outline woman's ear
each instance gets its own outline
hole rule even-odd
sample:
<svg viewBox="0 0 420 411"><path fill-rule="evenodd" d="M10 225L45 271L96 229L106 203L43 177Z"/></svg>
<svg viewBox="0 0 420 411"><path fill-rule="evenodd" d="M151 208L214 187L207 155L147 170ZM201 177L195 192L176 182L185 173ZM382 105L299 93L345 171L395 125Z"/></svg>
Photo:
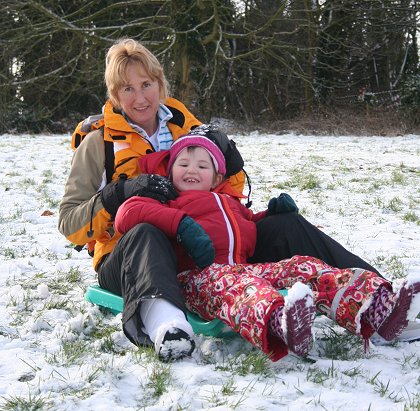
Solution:
<svg viewBox="0 0 420 411"><path fill-rule="evenodd" d="M223 175L219 173L217 173L215 177L213 182L212 189L213 189L219 185L223 180Z"/></svg>

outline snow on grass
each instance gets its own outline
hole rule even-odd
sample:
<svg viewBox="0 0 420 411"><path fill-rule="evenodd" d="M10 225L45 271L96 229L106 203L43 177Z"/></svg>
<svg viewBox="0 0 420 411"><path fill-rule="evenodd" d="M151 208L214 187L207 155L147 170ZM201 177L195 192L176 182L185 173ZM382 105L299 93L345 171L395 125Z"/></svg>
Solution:
<svg viewBox="0 0 420 411"><path fill-rule="evenodd" d="M121 332L121 318L101 311L84 300L86 287L97 282L87 252L78 253L57 231L57 213L71 159L70 137L64 136L20 136L2 135L0 141L2 207L0 218L0 409L9 410L181 410L275 410L284 409L317 410L418 410L420 406L420 342L373 346L365 354L362 341L336 326L325 317L317 317L314 324L316 339L310 359L304 360L290 355L273 364L238 337L222 339L196 336L197 349L191 358L172 364L161 364L152 349L133 347ZM350 250L374 265L398 286L407 275L420 275L420 136L384 137L349 137L252 134L232 136L246 160L246 169L252 180L253 210L263 210L271 197L286 191L295 199L303 215Z"/></svg>

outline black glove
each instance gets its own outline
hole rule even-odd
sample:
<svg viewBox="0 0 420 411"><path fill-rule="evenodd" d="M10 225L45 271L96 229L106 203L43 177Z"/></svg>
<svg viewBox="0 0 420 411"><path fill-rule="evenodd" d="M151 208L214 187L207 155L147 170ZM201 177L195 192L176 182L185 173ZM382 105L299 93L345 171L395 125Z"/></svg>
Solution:
<svg viewBox="0 0 420 411"><path fill-rule="evenodd" d="M196 222L189 216L185 216L179 224L177 232L177 238L194 261L198 267L204 267L213 263L215 256L215 252L212 240L210 238L204 230L201 225Z"/></svg>
<svg viewBox="0 0 420 411"><path fill-rule="evenodd" d="M277 198L273 198L269 201L268 206L268 215L272 215L284 213L289 212L298 212L299 210L295 202L289 194L285 193L281 193Z"/></svg>
<svg viewBox="0 0 420 411"><path fill-rule="evenodd" d="M236 146L236 144L233 140L229 139L227 135L223 132L213 125L206 125L204 124L197 127L193 128L190 133L202 135L209 139L217 145L222 152L225 158L226 162L226 177L229 177L241 171L244 165L244 161Z"/></svg>
<svg viewBox="0 0 420 411"><path fill-rule="evenodd" d="M106 185L101 192L101 200L104 207L114 218L120 205L127 199L133 196L139 196L153 198L163 203L169 200L175 199L178 195L172 183L167 178L154 174L142 174L129 180L124 173L119 179Z"/></svg>

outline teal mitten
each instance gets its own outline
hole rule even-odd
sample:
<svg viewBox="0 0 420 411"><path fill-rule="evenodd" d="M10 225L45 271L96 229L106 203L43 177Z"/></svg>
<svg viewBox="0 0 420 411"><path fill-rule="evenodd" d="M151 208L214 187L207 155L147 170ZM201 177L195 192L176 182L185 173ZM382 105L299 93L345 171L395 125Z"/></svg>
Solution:
<svg viewBox="0 0 420 411"><path fill-rule="evenodd" d="M201 225L196 222L189 216L185 216L179 224L177 232L177 238L194 261L198 267L204 267L213 263L215 256L215 252L212 240L210 238L204 230Z"/></svg>
<svg viewBox="0 0 420 411"><path fill-rule="evenodd" d="M269 201L268 206L268 215L272 215L284 213L289 212L298 212L299 210L294 200L289 194L285 193L281 193L277 198L273 198Z"/></svg>

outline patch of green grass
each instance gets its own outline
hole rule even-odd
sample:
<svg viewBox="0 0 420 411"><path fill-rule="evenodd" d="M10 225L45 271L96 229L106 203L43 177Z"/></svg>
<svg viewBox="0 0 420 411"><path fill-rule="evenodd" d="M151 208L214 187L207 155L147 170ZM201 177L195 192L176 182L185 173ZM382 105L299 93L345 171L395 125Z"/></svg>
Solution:
<svg viewBox="0 0 420 411"><path fill-rule="evenodd" d="M395 184L403 185L406 184L406 179L403 173L399 170L395 170L392 172L391 181L394 185Z"/></svg>
<svg viewBox="0 0 420 411"><path fill-rule="evenodd" d="M404 411L410 411L414 410L415 411L419 411L420 409L420 393L412 393L414 394L407 393L408 399L408 400L404 405Z"/></svg>
<svg viewBox="0 0 420 411"><path fill-rule="evenodd" d="M19 326L24 324L33 313L34 308L33 304L33 300L29 297L29 291L23 291L23 297L19 296L20 297L12 297L7 305L10 307L14 307L13 312L11 313L13 320L9 325L15 326Z"/></svg>
<svg viewBox="0 0 420 411"><path fill-rule="evenodd" d="M372 261L372 266L381 266L385 267L388 272L389 272L393 279L405 278L407 274L407 268L402 261L402 257L394 255L390 256L378 255Z"/></svg>
<svg viewBox="0 0 420 411"><path fill-rule="evenodd" d="M10 235L13 236L22 236L28 233L27 232L25 225L21 227L14 227L10 229Z"/></svg>
<svg viewBox="0 0 420 411"><path fill-rule="evenodd" d="M138 346L136 350L132 353L133 359L133 361L137 364L142 365L146 363L152 362L156 360L156 354L154 348L151 346Z"/></svg>
<svg viewBox="0 0 420 411"><path fill-rule="evenodd" d="M0 223L4 223L11 222L16 223L16 220L19 220L22 215L23 212L22 209L19 205L15 204L12 209L14 211L13 212L6 216L0 216Z"/></svg>
<svg viewBox="0 0 420 411"><path fill-rule="evenodd" d="M345 370L344 369L343 374L353 379L358 376L363 376L364 374L364 372L360 364L359 366L350 368L351 369Z"/></svg>
<svg viewBox="0 0 420 411"><path fill-rule="evenodd" d="M322 336L318 339L318 343L317 345L320 352L320 356L335 360L353 360L365 357L363 339L358 336L350 333L343 329L337 329L331 326L326 325L322 331Z"/></svg>
<svg viewBox="0 0 420 411"><path fill-rule="evenodd" d="M368 383L373 385L374 391L378 393L382 397L388 398L394 402L400 402L403 400L403 396L398 392L393 391L391 385L391 380L383 381L379 378L381 371L380 371L372 377L367 380Z"/></svg>
<svg viewBox="0 0 420 411"><path fill-rule="evenodd" d="M100 350L103 352L108 353L112 353L121 355L125 355L126 351L117 346L117 345L114 340L112 335L115 331L119 331L121 327L109 326L107 327L106 328L106 334L103 335L101 339Z"/></svg>
<svg viewBox="0 0 420 411"><path fill-rule="evenodd" d="M398 197L393 197L384 208L391 210L395 212L398 212L402 210L402 200Z"/></svg>
<svg viewBox="0 0 420 411"><path fill-rule="evenodd" d="M256 374L266 376L273 376L273 371L269 364L269 360L267 356L261 352L257 351L251 351L245 354L240 353L228 359L227 363L221 365L217 365L215 369L230 371L241 376L245 376L251 374Z"/></svg>
<svg viewBox="0 0 420 411"><path fill-rule="evenodd" d="M224 407L228 405L228 400L224 397L213 387L209 395L207 395L203 396L203 399L208 402L211 406L210 409L212 408L216 408L220 407L223 409L227 409Z"/></svg>
<svg viewBox="0 0 420 411"><path fill-rule="evenodd" d="M213 387L210 395L203 398L210 403L212 409L215 408L222 407L223 409L236 410L244 402L246 397L246 393L253 390L256 382L251 380L243 389L238 392L237 387L233 381L231 376L222 386L219 392ZM239 399L234 399L230 401L227 397L232 395L239 395Z"/></svg>
<svg viewBox="0 0 420 411"><path fill-rule="evenodd" d="M399 361L398 361L401 365L402 368L406 370L419 369L420 371L420 357L418 353L412 353L406 356L404 352L403 354L403 359ZM419 383L420 381L420 375L419 377Z"/></svg>
<svg viewBox="0 0 420 411"><path fill-rule="evenodd" d="M47 284L49 289L57 293L62 295L67 294L70 290L74 289L75 284L77 284L81 281L82 277L82 273L79 266L75 266L70 268L67 272L59 270L54 276Z"/></svg>
<svg viewBox="0 0 420 411"><path fill-rule="evenodd" d="M2 397L3 402L4 403L0 404L0 409L4 411L35 411L39 410L41 411L45 410L52 409L52 405L50 400L46 397L39 394L34 395L29 392L28 396L14 396Z"/></svg>
<svg viewBox="0 0 420 411"><path fill-rule="evenodd" d="M33 257L39 257L44 258L50 261L56 261L59 259L57 253L50 250L42 249L35 249L31 254L30 256Z"/></svg>
<svg viewBox="0 0 420 411"><path fill-rule="evenodd" d="M377 190L383 186L385 184L384 181L378 180L374 180L370 182L370 186L369 189L371 191Z"/></svg>
<svg viewBox="0 0 420 411"><path fill-rule="evenodd" d="M56 353L51 354L46 358L46 362L50 364L56 364L62 366L67 366L75 364L81 364L88 351L88 346L87 342L83 341L64 341L60 350Z"/></svg>
<svg viewBox="0 0 420 411"><path fill-rule="evenodd" d="M230 376L227 381L223 383L221 390L221 392L224 396L228 396L232 395L236 392L237 388L237 385L235 384L233 376Z"/></svg>
<svg viewBox="0 0 420 411"><path fill-rule="evenodd" d="M120 330L120 326L114 325L107 325L101 322L98 322L91 334L90 334L93 339L99 339L110 336L111 335L115 332L121 331Z"/></svg>
<svg viewBox="0 0 420 411"><path fill-rule="evenodd" d="M408 212L403 215L403 219L404 221L416 223L418 225L420 225L420 218L415 212L411 211L409 212Z"/></svg>
<svg viewBox="0 0 420 411"><path fill-rule="evenodd" d="M57 208L59 205L61 200L60 199L51 197L52 196L48 193L43 192L41 198L41 202L48 207L53 208Z"/></svg>
<svg viewBox="0 0 420 411"><path fill-rule="evenodd" d="M43 308L43 310L51 310L55 309L60 310L66 310L68 309L71 302L69 298L60 298L62 299L51 300L46 302Z"/></svg>
<svg viewBox="0 0 420 411"><path fill-rule="evenodd" d="M384 203L382 199L379 197L375 197L373 200L373 205L377 206L378 207L382 208L384 207Z"/></svg>
<svg viewBox="0 0 420 411"><path fill-rule="evenodd" d="M4 247L1 253L4 257L4 258L8 260L17 258L16 257L15 250L13 248L9 247Z"/></svg>
<svg viewBox="0 0 420 411"><path fill-rule="evenodd" d="M321 185L320 180L317 176L311 173L301 176L301 177L298 184L299 184L299 188L302 190L309 190L317 188L320 188Z"/></svg>
<svg viewBox="0 0 420 411"><path fill-rule="evenodd" d="M151 370L148 375L149 381L146 385L147 387L152 389L154 397L159 397L167 391L172 378L171 365L166 363L157 362L153 364L153 365Z"/></svg>
<svg viewBox="0 0 420 411"><path fill-rule="evenodd" d="M52 170L48 169L43 171L42 174L43 179L42 184L46 184L51 183L56 179L56 176Z"/></svg>
<svg viewBox="0 0 420 411"><path fill-rule="evenodd" d="M26 177L22 179L18 184L23 190L27 189L31 187L36 187L36 180L32 178L28 177Z"/></svg>
<svg viewBox="0 0 420 411"><path fill-rule="evenodd" d="M105 372L105 371L108 367L107 363L105 361L101 360L100 362L95 364L92 369L88 371L86 376L85 378L86 380L89 384L98 379L99 376Z"/></svg>
<svg viewBox="0 0 420 411"><path fill-rule="evenodd" d="M307 190L316 189L321 187L321 182L320 178L313 173L304 169L293 169L291 172L291 177L286 181L277 183L274 188L280 189L295 188L299 188L299 190Z"/></svg>
<svg viewBox="0 0 420 411"><path fill-rule="evenodd" d="M14 177L21 176L21 173L18 171L13 170L8 172L7 171L6 176L10 177Z"/></svg>
<svg viewBox="0 0 420 411"><path fill-rule="evenodd" d="M336 379L338 374L333 362L332 362L330 367L327 368L329 369L324 370L318 367L319 366L310 367L308 368L307 375L307 380L313 382L313 383L322 385L328 380L332 379Z"/></svg>
<svg viewBox="0 0 420 411"><path fill-rule="evenodd" d="M74 284L75 283L79 283L82 278L82 274L81 270L79 266L72 266L66 274L65 277L65 281L67 281Z"/></svg>

